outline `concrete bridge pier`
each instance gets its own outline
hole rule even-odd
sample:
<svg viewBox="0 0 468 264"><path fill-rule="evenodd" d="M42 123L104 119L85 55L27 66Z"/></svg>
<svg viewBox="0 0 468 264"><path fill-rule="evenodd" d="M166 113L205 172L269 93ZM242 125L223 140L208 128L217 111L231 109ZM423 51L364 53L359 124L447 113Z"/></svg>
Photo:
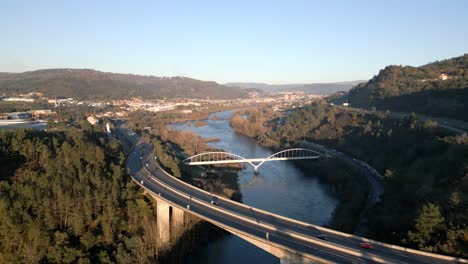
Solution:
<svg viewBox="0 0 468 264"><path fill-rule="evenodd" d="M180 209L175 207L171 207L171 233L176 236L178 236L183 232L184 228L184 211Z"/></svg>
<svg viewBox="0 0 468 264"><path fill-rule="evenodd" d="M153 197L156 201L156 209L157 227L157 231L158 239L162 245L170 245L171 242L175 242L182 234L184 232L185 224L184 211L180 209L170 205L158 197L153 195Z"/></svg>
<svg viewBox="0 0 468 264"><path fill-rule="evenodd" d="M170 240L170 206L166 203L161 200L157 200L157 228L158 238L161 243L161 244L165 245L169 244Z"/></svg>

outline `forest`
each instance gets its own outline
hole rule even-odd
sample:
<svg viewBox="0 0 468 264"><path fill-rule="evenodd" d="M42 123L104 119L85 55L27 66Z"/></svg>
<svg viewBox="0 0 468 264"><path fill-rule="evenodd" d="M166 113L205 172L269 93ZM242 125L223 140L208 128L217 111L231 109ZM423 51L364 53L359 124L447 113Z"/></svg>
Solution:
<svg viewBox="0 0 468 264"><path fill-rule="evenodd" d="M265 132L256 136L259 143L278 149L290 147L304 140L335 148L369 164L383 175L385 191L381 202L372 208L368 215L369 225L368 236L379 240L434 252L468 257L468 138L467 134L457 135L438 127L436 123L429 120L421 123L415 113L398 120L387 118L382 113L380 116L344 110L317 102L289 114L282 119L256 124L264 127ZM360 195L361 190L357 184L353 192Z"/></svg>
<svg viewBox="0 0 468 264"><path fill-rule="evenodd" d="M87 129L69 128L52 132L45 132L29 130L0 131L0 263L7 263L71 263L144 263L157 261L165 250L158 243L155 233L156 228L155 211L153 204L132 181L124 168L125 156L121 149L120 143L104 134Z"/></svg>
<svg viewBox="0 0 468 264"><path fill-rule="evenodd" d="M233 87L227 87L214 82L204 81L183 77L162 77L112 73L99 71L88 69L64 69L46 69L20 73L0 73L0 94L11 95L25 94L31 92L41 92L47 97L51 98L56 97L71 97L82 100L91 99L127 99L133 97L140 97L156 99L171 98L198 98L225 99L244 98L248 95L239 88Z"/></svg>
<svg viewBox="0 0 468 264"><path fill-rule="evenodd" d="M341 101L346 100L354 107L375 108L379 110L389 110L401 112L412 112L423 113L427 115L447 117L467 121L468 101L468 54L459 57L431 63L418 67L391 65L382 70L375 76L366 83L360 84L350 90L348 95L342 96Z"/></svg>

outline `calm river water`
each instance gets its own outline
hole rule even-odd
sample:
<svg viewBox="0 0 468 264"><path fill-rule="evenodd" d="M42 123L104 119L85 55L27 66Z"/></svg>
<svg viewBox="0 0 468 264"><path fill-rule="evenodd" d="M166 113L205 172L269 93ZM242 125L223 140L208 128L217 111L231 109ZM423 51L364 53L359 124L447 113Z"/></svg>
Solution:
<svg viewBox="0 0 468 264"><path fill-rule="evenodd" d="M243 203L285 216L311 223L321 225L326 224L330 219L332 213L337 204L337 200L333 193L315 177L302 172L291 163L286 161L265 162L259 169L259 174L254 175L253 169L250 165L245 169L239 172L239 182ZM205 138L210 137L219 137L220 141L208 143L214 147L248 158L258 158L267 157L274 152L257 144L254 139L235 133L229 125L229 120L231 116L231 111L217 112L218 120L205 120L209 125L199 127L195 127L192 121L170 125L179 130L190 130ZM220 263L229 264L239 263L246 264L279 263L278 259L234 235L229 235L212 242L188 262L194 264L203 263L216 264Z"/></svg>

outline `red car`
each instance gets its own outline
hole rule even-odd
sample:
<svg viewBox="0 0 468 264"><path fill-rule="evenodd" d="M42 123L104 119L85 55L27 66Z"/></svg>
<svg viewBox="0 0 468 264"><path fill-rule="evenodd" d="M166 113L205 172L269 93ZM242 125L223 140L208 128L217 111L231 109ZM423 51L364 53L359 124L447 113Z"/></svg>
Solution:
<svg viewBox="0 0 468 264"><path fill-rule="evenodd" d="M373 249L374 247L375 246L369 243L360 243L359 247L360 246L362 248L369 249Z"/></svg>

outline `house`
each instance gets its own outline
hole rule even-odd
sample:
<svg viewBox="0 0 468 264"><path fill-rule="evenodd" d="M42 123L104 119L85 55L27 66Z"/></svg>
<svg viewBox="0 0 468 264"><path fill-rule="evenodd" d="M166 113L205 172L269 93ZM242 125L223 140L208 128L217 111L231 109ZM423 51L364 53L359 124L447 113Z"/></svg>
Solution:
<svg viewBox="0 0 468 264"><path fill-rule="evenodd" d="M439 79L444 80L450 79L450 78L447 74L443 73L439 75Z"/></svg>
<svg viewBox="0 0 468 264"><path fill-rule="evenodd" d="M98 123L99 121L100 120L92 116L88 116L90 117L87 117L87 121L92 125L94 125Z"/></svg>
<svg viewBox="0 0 468 264"><path fill-rule="evenodd" d="M58 114L56 112L52 112L52 110L48 109L42 109L38 110L32 110L28 112L30 113L35 117L41 117L46 116Z"/></svg>

